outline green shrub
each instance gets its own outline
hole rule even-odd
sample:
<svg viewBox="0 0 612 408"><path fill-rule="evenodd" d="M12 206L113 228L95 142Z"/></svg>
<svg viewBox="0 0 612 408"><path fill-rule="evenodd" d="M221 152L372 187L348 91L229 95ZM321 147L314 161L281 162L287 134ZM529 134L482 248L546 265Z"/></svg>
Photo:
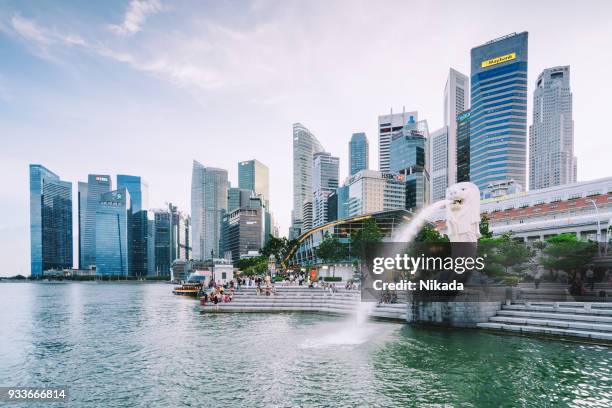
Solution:
<svg viewBox="0 0 612 408"><path fill-rule="evenodd" d="M502 283L511 286L516 286L521 281L520 277L516 276L504 276L502 279Z"/></svg>
<svg viewBox="0 0 612 408"><path fill-rule="evenodd" d="M326 282L338 282L342 281L342 277L339 277L334 276L330 277L325 277L322 279Z"/></svg>

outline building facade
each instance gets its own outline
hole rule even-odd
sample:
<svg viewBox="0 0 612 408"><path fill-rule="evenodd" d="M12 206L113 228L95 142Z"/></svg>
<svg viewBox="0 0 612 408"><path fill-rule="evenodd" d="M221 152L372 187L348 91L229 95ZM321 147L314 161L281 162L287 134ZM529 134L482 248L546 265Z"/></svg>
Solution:
<svg viewBox="0 0 612 408"><path fill-rule="evenodd" d="M396 114L391 113L387 115L380 115L378 118L379 144L379 170L385 173L390 171L391 147L392 135L403 128L408 121L418 122L418 112L405 112L405 109L402 113Z"/></svg>
<svg viewBox="0 0 612 408"><path fill-rule="evenodd" d="M491 185L502 185L512 179L522 186L526 186L527 134L527 75L528 53L528 32L504 36L471 49L471 87L470 144L470 181L475 183L483 193Z"/></svg>
<svg viewBox="0 0 612 408"><path fill-rule="evenodd" d="M258 253L264 244L265 216L265 209L261 197L252 197L249 204L225 215L223 221L223 253L225 258L229 258L234 262L243 257Z"/></svg>
<svg viewBox="0 0 612 408"><path fill-rule="evenodd" d="M447 127L448 139L447 147L448 155L448 167L447 176L449 185L457 182L457 172L458 165L456 152L457 150L457 116L467 110L469 106L469 96L470 92L469 85L469 77L450 67L449 73L444 90L444 126ZM435 181L432 174L432 182Z"/></svg>
<svg viewBox="0 0 612 408"><path fill-rule="evenodd" d="M148 183L139 176L125 175L118 174L117 177L117 190L125 189L129 192L131 209L130 226L128 233L129 246L130 250L129 257L131 276L140 277L146 276L148 272L148 263L147 259L148 253L147 239L148 217L147 213L148 209L148 200L149 190Z"/></svg>
<svg viewBox="0 0 612 408"><path fill-rule="evenodd" d="M546 69L538 76L534 93L533 106L533 118L530 133L529 145L530 149L529 186L532 190L576 182L577 172L577 161L574 155L574 129L572 99L573 98L570 85L570 66L560 66Z"/></svg>
<svg viewBox="0 0 612 408"><path fill-rule="evenodd" d="M339 158L333 156L329 153L325 152L314 153L313 160L313 190L312 194L313 198L313 214L312 219L314 228L327 222L328 216L328 196L337 189L339 184Z"/></svg>
<svg viewBox="0 0 612 408"><path fill-rule="evenodd" d="M447 187L452 183L450 173L451 151L449 150L451 145L449 141L450 136L449 127L445 127L433 132L430 136L431 143L430 147L431 179L430 202L435 202L445 197Z"/></svg>
<svg viewBox="0 0 612 408"><path fill-rule="evenodd" d="M302 226L304 202L308 201L312 201L312 188L313 158L315 153L324 151L323 147L316 137L304 126L298 122L293 125L293 199L292 222L289 235L290 239L295 238L301 234Z"/></svg>
<svg viewBox="0 0 612 408"><path fill-rule="evenodd" d="M135 276L130 270L129 258L131 250L129 238L132 214L130 194L127 189L123 188L102 194L96 213L96 274L100 276L113 276L122 277Z"/></svg>
<svg viewBox="0 0 612 408"><path fill-rule="evenodd" d="M400 130L393 135L391 145L390 169L392 173L397 173L403 176L405 184L405 203L404 208L414 210L426 206L429 201L430 178L429 169L429 146L428 142L429 136L427 122L424 120L416 122L411 119Z"/></svg>
<svg viewBox="0 0 612 408"><path fill-rule="evenodd" d="M238 172L239 188L242 189L252 190L255 194L263 197L263 201L266 207L269 208L269 170L267 166L255 159L251 160L243 161L238 164Z"/></svg>
<svg viewBox="0 0 612 408"><path fill-rule="evenodd" d="M73 268L72 215L72 183L60 180L59 176L41 165L33 164L29 166L30 202L30 229L31 251L31 277L41 277L45 271Z"/></svg>
<svg viewBox="0 0 612 408"><path fill-rule="evenodd" d="M369 169L369 143L366 134L362 132L353 134L349 143L349 175L353 175L360 171Z"/></svg>
<svg viewBox="0 0 612 408"><path fill-rule="evenodd" d="M97 209L102 195L112 190L112 180L110 175L90 174L86 183L82 182L78 182L78 193L79 241L79 269L92 269L95 265L95 245L96 235L95 230Z"/></svg>
<svg viewBox="0 0 612 408"><path fill-rule="evenodd" d="M345 185L348 190L348 217L352 217L365 214L404 208L406 199L405 177L399 174L385 173L372 170L363 170L347 179Z"/></svg>
<svg viewBox="0 0 612 408"><path fill-rule="evenodd" d="M250 197L254 194L251 189L247 189L231 187L228 190L228 212L231 212L237 209L248 205Z"/></svg>
<svg viewBox="0 0 612 408"><path fill-rule="evenodd" d="M456 151L457 175L456 182L470 182L470 119L471 111L468 110L457 116L456 120L457 124L457 146ZM450 154L453 154L452 150Z"/></svg>
<svg viewBox="0 0 612 408"><path fill-rule="evenodd" d="M226 170L204 166L200 163L194 160L192 172L191 195L192 244L193 258L197 260L204 260L214 257L218 257L221 252L220 243L223 216L227 213L228 181L228 174Z"/></svg>

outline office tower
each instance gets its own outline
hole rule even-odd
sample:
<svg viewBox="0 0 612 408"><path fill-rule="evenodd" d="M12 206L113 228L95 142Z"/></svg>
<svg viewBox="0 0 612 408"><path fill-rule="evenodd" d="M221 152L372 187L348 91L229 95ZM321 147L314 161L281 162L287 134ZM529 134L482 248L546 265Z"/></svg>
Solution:
<svg viewBox="0 0 612 408"><path fill-rule="evenodd" d="M269 208L269 170L267 166L255 159L251 160L243 161L238 164L238 174L239 188L242 189L252 190L255 194L263 197L263 201L266 208Z"/></svg>
<svg viewBox="0 0 612 408"><path fill-rule="evenodd" d="M546 69L538 76L534 93L533 120L530 129L530 159L529 186L531 190L539 189L576 182L576 159L574 155L574 130L572 102L573 97L570 86L570 66L560 66Z"/></svg>
<svg viewBox="0 0 612 408"><path fill-rule="evenodd" d="M303 213L302 224L301 233L307 232L313 228L313 205L312 201L304 201L302 215Z"/></svg>
<svg viewBox="0 0 612 408"><path fill-rule="evenodd" d="M349 143L349 175L354 175L359 171L369 169L369 143L365 133L362 132L353 134Z"/></svg>
<svg viewBox="0 0 612 408"><path fill-rule="evenodd" d="M372 170L362 170L356 174L347 178L346 187L348 190L348 216L344 218L360 215L405 208L405 195L406 189L403 175L398 174L384 173Z"/></svg>
<svg viewBox="0 0 612 408"><path fill-rule="evenodd" d="M147 213L148 207L148 183L138 176L124 175L117 175L117 190L125 189L129 192L131 208L130 226L128 235L129 249L129 268L131 276L142 277L147 275L148 266L147 257L148 253L147 238L148 217Z"/></svg>
<svg viewBox="0 0 612 408"><path fill-rule="evenodd" d="M392 109L389 115L380 115L378 118L379 142L379 170L382 172L390 172L390 151L392 136L395 132L399 131L409 121L418 121L418 114L416 111L410 112L405 112L405 110L399 114L393 114Z"/></svg>
<svg viewBox="0 0 612 408"><path fill-rule="evenodd" d="M130 195L126 188L122 188L101 195L99 203L96 209L96 239L95 243L96 253L96 274L102 276L109 276L126 277L135 275L130 270L130 249L129 238L132 213Z"/></svg>
<svg viewBox="0 0 612 408"><path fill-rule="evenodd" d="M173 260L172 235L172 213L167 210L153 210L154 224L154 257L155 261L154 265L155 276L161 276L170 275L170 267Z"/></svg>
<svg viewBox="0 0 612 408"><path fill-rule="evenodd" d="M405 177L406 188L405 197L406 199L405 208L414 210L423 207L428 204L429 200L430 177L429 172L429 147L428 143L429 135L427 122L424 120L417 122L411 119L398 132L394 133L392 139L390 147L390 171L393 173L399 173Z"/></svg>
<svg viewBox="0 0 612 408"><path fill-rule="evenodd" d="M220 256L221 225L223 217L227 211L228 183L228 175L227 170L217 168L207 167L194 160L193 165L191 189L192 244L193 260L205 260Z"/></svg>
<svg viewBox="0 0 612 408"><path fill-rule="evenodd" d="M95 246L96 234L95 230L96 222L96 213L102 194L112 191L112 182L110 175L90 174L87 182L78 182L78 193L79 197L78 202L79 228L79 269L91 269L96 265L95 256L96 251Z"/></svg>
<svg viewBox="0 0 612 408"><path fill-rule="evenodd" d="M250 197L254 194L253 190L233 187L228 188L228 213L245 206L248 204Z"/></svg>
<svg viewBox="0 0 612 408"><path fill-rule="evenodd" d="M328 222L345 219L348 217L348 212L349 190L348 186L343 186L338 188L332 193L328 196Z"/></svg>
<svg viewBox="0 0 612 408"><path fill-rule="evenodd" d="M339 180L339 158L333 156L329 153L325 152L314 153L313 160L313 177L312 175L313 189L312 195L313 197L313 227L317 227L326 223L328 218L327 215L327 197L338 188Z"/></svg>
<svg viewBox="0 0 612 408"><path fill-rule="evenodd" d="M528 32L515 33L488 42L471 50L471 91L470 180L480 188L483 194L488 190L499 190L498 186L517 184L524 187L526 183L526 166L527 146L526 139L527 103Z"/></svg>
<svg viewBox="0 0 612 408"><path fill-rule="evenodd" d="M289 235L290 239L296 238L301 234L302 230L303 209L305 201L312 201L312 175L313 157L315 153L325 151L318 140L306 127L299 123L293 124L293 199L292 222Z"/></svg>
<svg viewBox="0 0 612 408"><path fill-rule="evenodd" d="M265 207L261 196L254 196L249 199L249 203L245 206L237 209L232 212L225 215L223 219L223 235L222 239L223 245L223 256L229 258L234 262L238 260L242 257L248 257L257 255L264 244L264 237Z"/></svg>
<svg viewBox="0 0 612 408"><path fill-rule="evenodd" d="M30 200L30 227L31 249L31 277L41 277L45 271L72 268L73 264L72 221L72 183L60 180L59 176L41 165L31 164L29 168Z"/></svg>
<svg viewBox="0 0 612 408"><path fill-rule="evenodd" d="M189 217L178 210L178 207L170 203L168 206L168 210L171 216L170 234L171 250L170 257L171 261L178 260L188 260L189 244Z"/></svg>
<svg viewBox="0 0 612 408"><path fill-rule="evenodd" d="M455 155L451 153L450 148L451 144L449 140L450 136L450 128L446 126L433 132L430 136L430 157L431 179L430 202L435 202L444 198L446 193L446 189L450 183L450 158Z"/></svg>
<svg viewBox="0 0 612 408"><path fill-rule="evenodd" d="M465 75L450 67L449 73L444 90L444 126L448 128L448 144L447 148L448 154L448 169L447 171L448 185L453 184L457 181L457 164L456 160L457 140L457 116L467 110L469 106L469 78Z"/></svg>
<svg viewBox="0 0 612 408"><path fill-rule="evenodd" d="M457 174L457 182L470 182L470 119L471 111L467 110L456 117L457 127L457 147L456 152ZM453 154L452 150L449 154Z"/></svg>

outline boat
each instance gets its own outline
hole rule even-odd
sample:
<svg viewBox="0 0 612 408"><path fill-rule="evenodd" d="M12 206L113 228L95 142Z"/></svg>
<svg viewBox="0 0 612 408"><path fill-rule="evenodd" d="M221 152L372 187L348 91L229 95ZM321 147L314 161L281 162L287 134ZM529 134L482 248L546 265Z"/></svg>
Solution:
<svg viewBox="0 0 612 408"><path fill-rule="evenodd" d="M180 286L174 287L173 294L183 296L198 297L202 289L203 285L200 283L185 283Z"/></svg>

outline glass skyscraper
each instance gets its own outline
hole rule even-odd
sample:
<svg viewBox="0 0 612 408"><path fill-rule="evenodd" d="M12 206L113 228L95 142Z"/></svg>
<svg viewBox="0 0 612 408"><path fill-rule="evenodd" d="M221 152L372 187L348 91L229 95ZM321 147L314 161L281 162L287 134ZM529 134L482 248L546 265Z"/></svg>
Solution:
<svg viewBox="0 0 612 408"><path fill-rule="evenodd" d="M191 195L192 241L193 258L197 260L205 260L213 257L220 257L221 253L220 243L223 217L227 213L228 203L228 175L227 170L203 166L202 164L194 160L192 172Z"/></svg>
<svg viewBox="0 0 612 408"><path fill-rule="evenodd" d="M528 53L528 32L509 35L486 43L471 50L471 96L470 137L470 180L484 192L513 181L524 187L526 182L527 131L527 75Z"/></svg>
<svg viewBox="0 0 612 408"><path fill-rule="evenodd" d="M312 178L313 188L312 194L313 200L313 204L312 227L317 227L326 223L328 219L327 212L327 197L338 188L339 182L339 158L333 156L329 153L325 152L314 153L313 160L313 174Z"/></svg>
<svg viewBox="0 0 612 408"><path fill-rule="evenodd" d="M131 207L131 214L128 238L129 246L129 268L130 276L143 277L147 275L148 266L147 261L148 250L147 241L147 236L148 218L147 214L148 206L148 183L138 176L124 175L117 175L117 190L125 189L129 192Z"/></svg>
<svg viewBox="0 0 612 408"><path fill-rule="evenodd" d="M110 175L89 174L87 183L81 182L78 183L78 205L79 227L79 269L88 269L95 266L95 255L96 251L95 246L96 235L95 231L96 221L96 213L102 194L106 193L112 190L112 183Z"/></svg>
<svg viewBox="0 0 612 408"><path fill-rule="evenodd" d="M131 203L129 192L124 188L102 194L96 212L96 231L95 235L96 261L96 274L102 276L115 276L126 277L131 275L129 268L129 244L128 239L130 226L131 210L130 211Z"/></svg>
<svg viewBox="0 0 612 408"><path fill-rule="evenodd" d="M31 247L31 277L40 277L45 271L53 269L58 270L73 267L72 218L72 183L60 180L59 176L41 165L33 164L29 166L30 200L30 225Z"/></svg>
<svg viewBox="0 0 612 408"><path fill-rule="evenodd" d="M253 159L254 160L243 161L238 164L238 176L239 188L251 190L257 195L262 196L266 208L268 208L269 192L269 170L267 166L257 160Z"/></svg>
<svg viewBox="0 0 612 408"><path fill-rule="evenodd" d="M410 121L418 122L418 111L406 112L405 108L402 113L398 113L394 114L392 110L389 115L380 115L378 118L379 144L379 170L382 172L390 172L391 143L393 134L394 134L403 128L406 123Z"/></svg>
<svg viewBox="0 0 612 408"><path fill-rule="evenodd" d="M457 130L457 147L456 152L457 174L457 182L470 182L470 119L471 111L468 110L457 116L456 120L457 124L456 128Z"/></svg>
<svg viewBox="0 0 612 408"><path fill-rule="evenodd" d="M369 143L366 134L362 132L353 134L349 143L349 175L353 175L362 170L367 170L369 167Z"/></svg>

